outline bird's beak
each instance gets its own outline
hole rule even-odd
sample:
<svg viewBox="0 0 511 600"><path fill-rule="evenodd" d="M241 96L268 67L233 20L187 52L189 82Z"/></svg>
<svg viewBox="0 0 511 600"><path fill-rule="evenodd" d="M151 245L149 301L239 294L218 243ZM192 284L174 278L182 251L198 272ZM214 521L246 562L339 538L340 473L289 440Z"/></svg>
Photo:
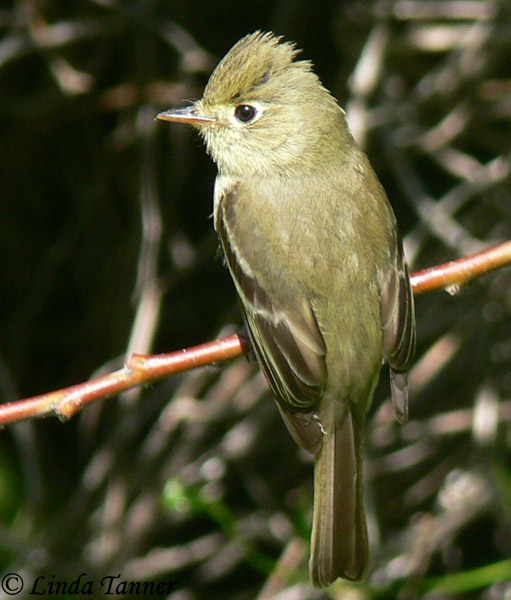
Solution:
<svg viewBox="0 0 511 600"><path fill-rule="evenodd" d="M167 110L162 112L157 115L157 119L174 122L190 124L196 126L206 125L216 121L215 117L211 117L200 114L196 107L193 105L191 106Z"/></svg>

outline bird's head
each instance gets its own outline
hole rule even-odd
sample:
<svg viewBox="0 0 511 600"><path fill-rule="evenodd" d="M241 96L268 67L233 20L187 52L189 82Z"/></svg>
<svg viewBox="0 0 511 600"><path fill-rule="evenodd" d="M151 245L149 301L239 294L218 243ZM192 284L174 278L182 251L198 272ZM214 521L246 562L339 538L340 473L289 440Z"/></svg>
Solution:
<svg viewBox="0 0 511 600"><path fill-rule="evenodd" d="M205 141L209 152L223 174L286 173L293 163L303 164L304 157L309 157L309 162L318 162L322 157L316 155L325 153L339 137L338 131L346 130L343 112L329 92L322 86L309 61L295 61L298 51L292 42L283 42L271 33L254 32L237 42L215 69L206 86L202 99L185 108L172 109L159 114L159 119L190 124L198 128Z"/></svg>

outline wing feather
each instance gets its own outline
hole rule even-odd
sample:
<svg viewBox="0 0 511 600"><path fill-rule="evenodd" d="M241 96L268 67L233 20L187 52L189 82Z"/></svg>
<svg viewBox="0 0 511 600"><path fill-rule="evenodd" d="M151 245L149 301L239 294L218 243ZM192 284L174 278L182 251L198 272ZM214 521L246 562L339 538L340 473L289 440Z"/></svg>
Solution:
<svg viewBox="0 0 511 600"><path fill-rule="evenodd" d="M278 402L280 411L289 430L297 442L310 451L316 450L322 437L321 424L314 417L315 407L323 395L327 380L326 346L312 307L305 296L294 297L292 306L280 303L269 295L248 269L243 267L244 261L239 244L233 244L232 237L236 235L236 224L231 206L236 202L236 189L224 193L218 200L215 224L228 266L239 294L250 339L259 364Z"/></svg>
<svg viewBox="0 0 511 600"><path fill-rule="evenodd" d="M414 308L414 303L407 266L405 261L401 239L398 237L394 259L394 267L391 271L391 276L381 292L380 307L383 347L383 353L389 364L390 368L391 393L396 419L401 423L406 422L408 415L408 396L406 371L413 357L416 338Z"/></svg>

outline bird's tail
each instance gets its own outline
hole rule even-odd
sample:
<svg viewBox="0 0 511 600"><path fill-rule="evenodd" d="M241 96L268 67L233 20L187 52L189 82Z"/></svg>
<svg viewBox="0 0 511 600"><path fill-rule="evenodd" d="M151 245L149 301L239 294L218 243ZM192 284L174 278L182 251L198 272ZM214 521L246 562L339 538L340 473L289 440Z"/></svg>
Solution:
<svg viewBox="0 0 511 600"><path fill-rule="evenodd" d="M361 426L348 408L343 416L325 420L325 435L322 447L316 456L314 495L314 507L311 548L310 571L313 584L317 587L326 587L339 577L357 582L364 578L368 564L368 543L363 494L362 465L362 435Z"/></svg>

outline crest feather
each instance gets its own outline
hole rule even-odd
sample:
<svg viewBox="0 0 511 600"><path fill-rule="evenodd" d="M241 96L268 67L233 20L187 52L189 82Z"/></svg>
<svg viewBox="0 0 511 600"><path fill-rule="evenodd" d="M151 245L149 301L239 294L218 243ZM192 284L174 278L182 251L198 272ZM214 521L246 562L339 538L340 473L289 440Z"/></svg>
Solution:
<svg viewBox="0 0 511 600"><path fill-rule="evenodd" d="M289 70L291 64L303 71L311 71L311 63L307 61L301 61L293 62L299 51L293 42L282 42L282 36L276 36L270 32L257 31L244 37L236 43L220 62L212 74L205 89L202 101L203 105L210 105L228 103L257 93L258 89L266 83L271 81L272 86L278 85L279 75Z"/></svg>

